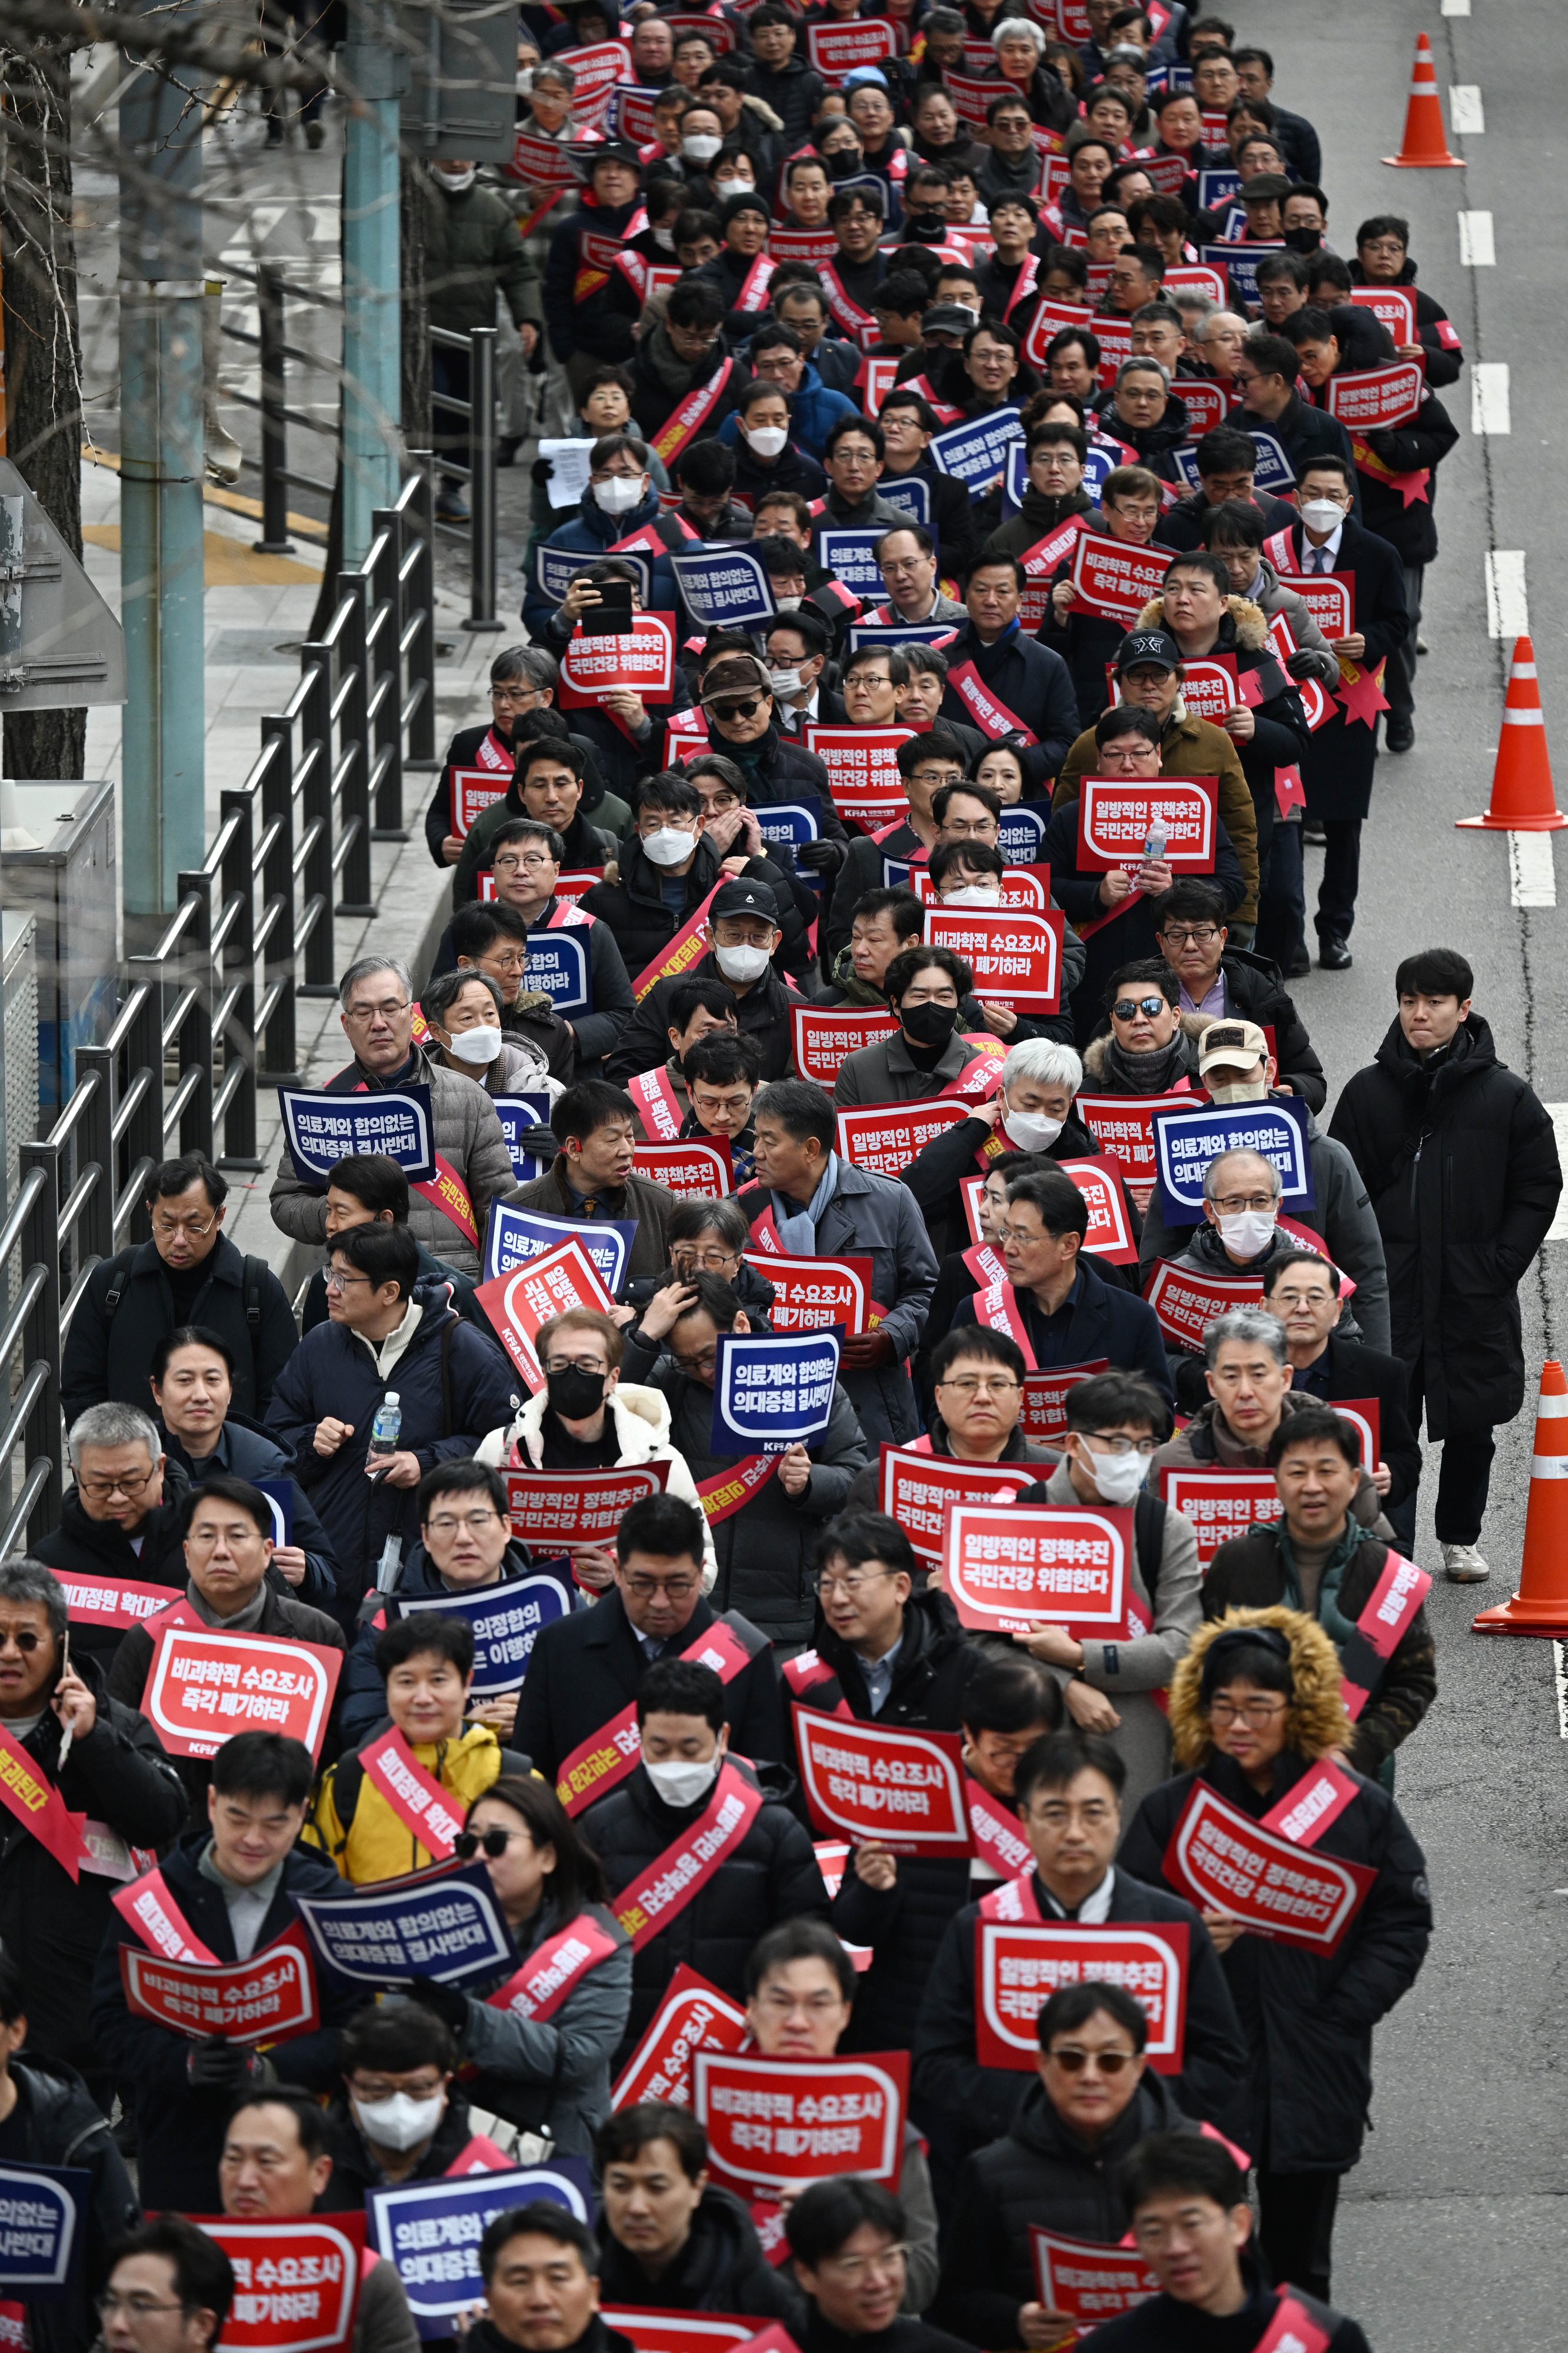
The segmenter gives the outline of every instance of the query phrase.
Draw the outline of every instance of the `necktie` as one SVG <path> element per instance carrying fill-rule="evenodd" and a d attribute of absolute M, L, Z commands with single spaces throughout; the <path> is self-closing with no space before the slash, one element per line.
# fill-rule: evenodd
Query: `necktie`
<path fill-rule="evenodd" d="M 1322 575 L 1327 570 L 1328 553 L 1326 545 L 1313 549 L 1313 569 L 1316 574 Z"/>

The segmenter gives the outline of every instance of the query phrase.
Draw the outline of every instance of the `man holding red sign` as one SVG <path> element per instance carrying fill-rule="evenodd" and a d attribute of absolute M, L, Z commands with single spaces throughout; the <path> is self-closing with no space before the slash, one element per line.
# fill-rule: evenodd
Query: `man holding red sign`
<path fill-rule="evenodd" d="M 1129 1830 L 1119 1864 L 1197 1901 L 1241 2002 L 1251 2042 L 1241 2144 L 1268 2157 L 1258 2168 L 1262 2250 L 1272 2274 L 1328 2295 L 1331 2229 L 1342 2175 L 1358 2162 L 1367 2119 L 1373 2028 L 1411 1988 L 1425 1958 L 1433 1922 L 1424 1856 L 1391 1796 L 1343 1763 L 1352 1731 L 1341 1693 L 1341 1662 L 1327 1634 L 1295 1610 L 1248 1610 L 1198 1635 L 1173 1683 L 1170 1721 L 1182 1773 L 1147 1799 Z"/>
<path fill-rule="evenodd" d="M 983 556 L 970 573 L 963 591 L 968 624 L 947 651 L 949 666 L 941 709 L 944 718 L 979 729 L 990 739 L 1022 733 L 1026 746 L 1021 755 L 1029 786 L 1037 788 L 1056 774 L 1079 730 L 1076 701 L 1067 667 L 1058 653 L 1022 634 L 1017 626 L 1020 600 L 1028 583 L 1022 563 L 1015 556 Z"/>

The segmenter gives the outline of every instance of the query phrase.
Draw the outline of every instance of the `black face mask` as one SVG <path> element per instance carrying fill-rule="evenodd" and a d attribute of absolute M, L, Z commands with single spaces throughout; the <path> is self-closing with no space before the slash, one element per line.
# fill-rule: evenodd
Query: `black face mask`
<path fill-rule="evenodd" d="M 858 173 L 861 168 L 861 159 L 858 154 L 840 151 L 826 158 L 829 174 L 834 180 L 842 180 Z"/>
<path fill-rule="evenodd" d="M 1313 227 L 1295 227 L 1283 231 L 1283 242 L 1286 247 L 1304 255 L 1320 250 L 1323 232 Z"/>
<path fill-rule="evenodd" d="M 549 1405 L 556 1415 L 565 1419 L 581 1420 L 589 1419 L 605 1401 L 605 1375 L 587 1372 L 574 1366 L 546 1375 Z"/>
<path fill-rule="evenodd" d="M 944 1046 L 952 1035 L 958 1017 L 958 1008 L 931 1002 L 900 1009 L 900 1023 L 905 1034 L 924 1048 Z"/>
<path fill-rule="evenodd" d="M 946 227 L 945 216 L 937 211 L 910 216 L 910 226 L 917 237 L 941 241 L 944 237 Z"/>

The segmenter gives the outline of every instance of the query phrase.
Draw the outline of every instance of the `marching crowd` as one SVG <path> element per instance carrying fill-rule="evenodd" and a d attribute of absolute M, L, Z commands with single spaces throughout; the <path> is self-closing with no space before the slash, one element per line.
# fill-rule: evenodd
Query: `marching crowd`
<path fill-rule="evenodd" d="M 1372 2031 L 1415 1981 L 1434 1924 L 1423 1852 L 1394 1796 L 1398 1753 L 1439 1699 L 1426 1576 L 1412 1559 L 1426 1420 L 1443 1574 L 1477 1583 L 1494 1436 L 1525 1395 L 1518 1293 L 1563 1187 L 1551 1117 L 1498 1056 L 1463 955 L 1434 946 L 1399 963 L 1390 1026 L 1361 1071 L 1326 1071 L 1288 987 L 1309 965 L 1302 838 L 1323 842 L 1318 960 L 1344 969 L 1378 751 L 1409 748 L 1436 484 L 1463 353 L 1389 215 L 1334 249 L 1317 134 L 1230 23 L 1176 5 L 633 5 L 521 10 L 515 165 L 431 167 L 426 260 L 440 324 L 516 323 L 506 460 L 542 416 L 522 644 L 492 663 L 489 717 L 454 737 L 426 823 L 451 915 L 428 972 L 378 949 L 342 976 L 345 1066 L 308 1102 L 344 1141 L 318 1165 L 292 1128 L 270 1188 L 275 1225 L 316 1261 L 300 1303 L 225 1235 L 226 1181 L 196 1153 L 153 1172 L 144 1240 L 95 1268 L 71 1314 L 61 1381 L 72 1479 L 55 1530 L 0 1572 L 0 2166 L 75 2168 L 83 2239 L 66 2295 L 0 2308 L 40 2353 L 211 2353 L 234 2309 L 237 2272 L 206 2222 L 352 2213 L 385 2189 L 575 2163 L 589 2195 L 514 2185 L 478 2246 L 483 2306 L 438 2324 L 485 2353 L 630 2353 L 649 2316 L 720 2315 L 815 2353 L 1366 2347 L 1330 2298 L 1335 2202 L 1370 2122 Z M 750 2053 L 816 2084 L 875 2054 L 899 2130 L 865 2171 L 742 2173 L 701 2094 L 700 2049 Z M 1016 1530 L 1090 1527 L 1125 1554 L 1121 1616 L 984 1612 L 965 1570 L 961 1507 L 992 1503 Z M 447 1882 L 486 1891 L 504 1960 L 359 1976 L 327 1958 L 319 1917 Z M 949 1852 L 870 1820 L 844 1835 L 819 1770 L 824 1725 L 867 1758 L 948 1760 L 963 1819 Z M 725 1365 L 818 1323 L 841 1301 L 822 1409 L 774 1445 L 725 1443 Z M 145 1965 L 187 1995 L 288 1952 L 310 1978 L 309 2016 L 272 2038 L 194 2027 Z M 1209 816 L 1206 858 L 1152 820 L 1122 858 L 1097 854 L 1089 797 L 1197 784 Z M 432 2328 L 386 2251 L 364 2258 L 353 2353 L 408 2353 Z M 1012 910 L 1049 920 L 1052 986 L 1014 989 L 984 945 Z M 817 729 L 886 749 L 879 815 L 810 744 Z M 168 1665 L 182 1641 L 213 1662 L 205 1738 L 179 1730 Z M 511 1273 L 578 1237 L 577 1273 L 520 1324 Z M 1397 423 L 1343 422 L 1336 392 L 1406 373 L 1416 384 Z M 738 622 L 684 559 L 715 546 L 750 552 Z M 1199 1122 L 1189 1198 L 1157 1153 L 1169 1117 Z M 639 642 L 668 656 L 663 676 L 574 664 Z M 319 1690 L 315 1712 L 244 1707 L 268 1660 L 266 1691 Z M 427 1150 L 390 1141 L 409 1103 L 428 1121 Z"/>

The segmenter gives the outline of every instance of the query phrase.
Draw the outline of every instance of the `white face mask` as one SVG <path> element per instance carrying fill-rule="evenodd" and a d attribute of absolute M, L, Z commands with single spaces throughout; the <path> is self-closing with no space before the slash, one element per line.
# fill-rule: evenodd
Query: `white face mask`
<path fill-rule="evenodd" d="M 642 1762 L 659 1799 L 672 1807 L 685 1808 L 695 1804 L 708 1793 L 717 1776 L 724 1754 L 721 1746 L 710 1760 L 699 1763 L 681 1760 L 650 1761 L 645 1757 Z"/>
<path fill-rule="evenodd" d="M 745 438 L 759 456 L 767 459 L 776 458 L 785 448 L 788 438 L 787 428 L 775 427 L 750 428 L 745 433 Z"/>
<path fill-rule="evenodd" d="M 654 228 L 652 232 L 653 240 L 659 248 L 668 252 L 675 252 L 675 240 L 673 227 L 660 226 Z"/>
<path fill-rule="evenodd" d="M 774 603 L 781 612 L 797 610 L 804 600 L 801 596 L 775 596 Z"/>
<path fill-rule="evenodd" d="M 435 176 L 447 192 L 453 195 L 463 192 L 474 184 L 477 176 L 477 167 L 471 164 L 459 171 L 439 165 L 434 167 Z"/>
<path fill-rule="evenodd" d="M 641 845 L 644 852 L 657 865 L 667 868 L 675 867 L 691 855 L 695 846 L 695 835 L 667 825 L 642 839 Z"/>
<path fill-rule="evenodd" d="M 526 96 L 531 92 L 534 76 L 532 69 L 521 69 L 517 70 L 515 77 L 515 89 L 518 95 Z"/>
<path fill-rule="evenodd" d="M 1218 1219 L 1219 1233 L 1227 1250 L 1242 1260 L 1251 1260 L 1266 1249 L 1276 1231 L 1275 1213 L 1248 1210 L 1236 1215 L 1221 1215 Z"/>
<path fill-rule="evenodd" d="M 1327 499 L 1317 499 L 1305 502 L 1300 510 L 1303 522 L 1312 530 L 1330 535 L 1344 521 L 1344 512 L 1336 501 Z"/>
<path fill-rule="evenodd" d="M 787 699 L 800 691 L 802 687 L 802 672 L 797 669 L 775 669 L 770 672 L 774 697 Z"/>
<path fill-rule="evenodd" d="M 450 1050 L 460 1061 L 478 1066 L 487 1066 L 496 1059 L 502 1044 L 502 1031 L 499 1026 L 481 1025 L 455 1035 L 451 1039 Z"/>
<path fill-rule="evenodd" d="M 374 2145 L 405 2152 L 434 2137 L 447 2103 L 443 2093 L 421 2100 L 401 2092 L 387 2098 L 369 2103 L 353 2100 L 352 2105 L 363 2132 Z"/>
<path fill-rule="evenodd" d="M 1223 1081 L 1205 1079 L 1204 1082 L 1212 1099 L 1215 1103 L 1227 1105 L 1261 1101 L 1267 1096 L 1268 1089 L 1265 1082 Z"/>
<path fill-rule="evenodd" d="M 710 134 L 695 134 L 682 138 L 681 144 L 682 155 L 689 160 L 703 164 L 717 154 L 722 142 L 720 137 Z"/>
<path fill-rule="evenodd" d="M 641 503 L 646 492 L 646 483 L 636 479 L 620 476 L 611 476 L 591 485 L 594 500 L 605 512 L 614 515 L 626 513 Z"/>
<path fill-rule="evenodd" d="M 715 951 L 717 963 L 723 977 L 744 985 L 759 978 L 770 963 L 770 953 L 765 949 L 749 945 L 720 946 Z"/>
<path fill-rule="evenodd" d="M 994 880 L 989 882 L 965 884 L 946 892 L 942 898 L 942 905 L 999 904 L 1001 898 L 1001 883 Z"/>
<path fill-rule="evenodd" d="M 713 183 L 715 195 L 721 203 L 739 195 L 755 193 L 752 183 L 735 178 L 716 178 Z"/>
<path fill-rule="evenodd" d="M 1036 1152 L 1046 1151 L 1062 1133 L 1063 1122 L 1040 1114 L 1015 1112 L 1010 1106 L 1005 1109 L 1005 1125 L 1008 1136 L 1023 1150 Z"/>
<path fill-rule="evenodd" d="M 1127 1455 L 1102 1453 L 1089 1447 L 1087 1440 L 1081 1441 L 1086 1451 L 1078 1459 L 1090 1472 L 1102 1501 L 1112 1507 L 1129 1505 L 1144 1485 L 1150 1459 L 1136 1452 Z"/>

